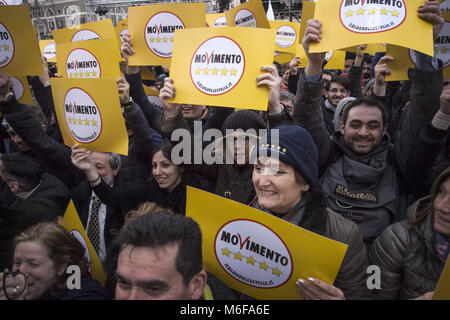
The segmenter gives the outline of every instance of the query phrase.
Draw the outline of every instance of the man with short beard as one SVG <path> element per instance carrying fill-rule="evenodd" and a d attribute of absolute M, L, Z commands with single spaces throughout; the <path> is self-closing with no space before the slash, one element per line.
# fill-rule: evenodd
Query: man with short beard
<path fill-rule="evenodd" d="M 319 151 L 319 166 L 322 174 L 320 180 L 330 208 L 358 224 L 363 235 L 364 240 L 368 246 L 389 224 L 404 218 L 409 201 L 408 187 L 404 180 L 404 174 L 408 172 L 407 168 L 400 168 L 398 163 L 407 164 L 407 159 L 401 162 L 390 142 L 390 136 L 386 133 L 387 125 L 387 118 L 384 106 L 375 101 L 363 98 L 357 99 L 349 103 L 344 113 L 339 132 L 335 132 L 331 139 L 325 128 L 320 105 L 322 81 L 321 70 L 325 53 L 309 53 L 309 47 L 311 43 L 320 41 L 322 23 L 317 20 L 310 20 L 303 41 L 303 45 L 308 56 L 308 64 L 299 78 L 296 101 L 294 107 L 294 117 L 297 122 L 308 130 L 314 139 Z M 415 96 L 411 103 L 415 103 L 422 107 L 426 100 L 429 113 L 434 115 L 439 109 L 440 83 L 433 83 L 422 80 L 425 76 L 430 79 L 432 75 L 442 73 L 442 69 L 431 69 L 431 57 L 426 64 L 430 64 L 430 69 L 426 70 L 421 66 L 416 66 L 412 80 L 417 88 L 414 92 Z M 419 10 L 419 17 L 436 25 L 442 22 L 438 1 L 427 1 Z M 405 144 L 414 144 L 414 140 L 404 139 Z M 403 156 L 408 157 L 415 156 L 411 153 Z M 440 137 L 429 137 L 437 140 Z M 432 102 L 437 100 L 437 104 Z"/>

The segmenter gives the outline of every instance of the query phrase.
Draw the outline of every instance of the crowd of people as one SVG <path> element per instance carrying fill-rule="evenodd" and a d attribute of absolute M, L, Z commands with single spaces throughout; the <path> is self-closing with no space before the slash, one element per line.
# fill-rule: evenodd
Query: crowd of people
<path fill-rule="evenodd" d="M 269 96 L 267 112 L 211 106 L 170 103 L 176 94 L 176 85 L 167 67 L 152 66 L 156 81 L 142 81 L 140 67 L 127 65 L 128 58 L 135 53 L 130 35 L 126 34 L 121 48 L 123 77 L 116 82 L 129 139 L 129 155 L 89 151 L 81 145 L 65 146 L 57 121 L 51 86 L 52 73 L 44 59 L 45 76 L 28 77 L 36 106 L 25 105 L 15 99 L 8 76 L 0 70 L 0 107 L 3 119 L 0 161 L 0 299 L 54 300 L 99 299 L 139 299 L 234 300 L 254 298 L 230 288 L 202 266 L 202 234 L 197 222 L 186 216 L 186 186 L 192 186 L 250 206 L 305 229 L 349 245 L 333 285 L 312 276 L 297 281 L 298 297 L 308 299 L 431 299 L 450 252 L 450 79 L 444 79 L 442 61 L 418 52 L 408 81 L 386 82 L 392 57 L 379 53 L 374 56 L 365 53 L 366 45 L 361 44 L 353 55 L 348 53 L 345 70 L 324 70 L 325 53 L 309 53 L 309 45 L 322 40 L 322 21 L 309 20 L 302 43 L 308 58 L 306 67 L 301 69 L 299 56 L 283 66 L 276 64 L 263 66 L 255 85 L 268 87 Z M 171 157 L 176 142 L 170 140 L 175 129 L 183 128 L 193 133 L 195 123 L 200 123 L 203 130 L 218 129 L 226 136 L 227 129 L 235 129 L 231 142 L 217 141 L 216 152 L 232 154 L 233 164 L 177 163 Z M 83 246 L 60 224 L 69 200 L 73 202 L 83 226 L 108 276 L 104 287 L 91 277 Z M 438 1 L 425 1 L 417 15 L 432 25 L 435 37 L 444 23 Z M 381 271 L 380 288 L 367 287 L 368 265 L 377 265 Z M 82 285 L 68 288 L 69 266 L 79 266 Z M 159 102 L 146 96 L 144 89 L 149 84 L 159 91 Z M 192 153 L 202 152 L 206 145 L 193 144 Z M 247 135 L 248 129 L 256 129 L 257 137 Z M 263 136 L 258 136 L 259 129 L 268 129 Z M 268 142 L 254 144 L 255 139 Z"/>

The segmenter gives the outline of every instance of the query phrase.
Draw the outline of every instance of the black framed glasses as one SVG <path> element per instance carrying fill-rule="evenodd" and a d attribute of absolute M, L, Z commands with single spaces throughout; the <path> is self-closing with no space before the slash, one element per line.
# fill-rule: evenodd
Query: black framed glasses
<path fill-rule="evenodd" d="M 14 300 L 21 296 L 25 290 L 27 286 L 27 282 L 26 275 L 19 271 L 5 271 L 3 274 L 3 283 L 2 281 L 3 287 L 3 292 L 5 296 L 8 300 Z"/>

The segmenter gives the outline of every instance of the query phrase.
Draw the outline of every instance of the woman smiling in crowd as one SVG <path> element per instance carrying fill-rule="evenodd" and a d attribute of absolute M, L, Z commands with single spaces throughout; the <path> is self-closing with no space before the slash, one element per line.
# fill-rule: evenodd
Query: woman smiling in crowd
<path fill-rule="evenodd" d="M 90 277 L 89 272 L 89 264 L 85 256 L 85 249 L 77 239 L 62 226 L 56 223 L 40 223 L 24 231 L 15 238 L 14 246 L 13 271 L 18 271 L 26 276 L 26 287 L 24 293 L 17 299 L 36 300 L 100 300 L 104 298 L 104 294 L 103 290 L 98 282 Z M 79 288 L 68 288 L 67 283 L 72 273 L 65 272 L 69 266 L 76 266 L 80 271 Z"/>
<path fill-rule="evenodd" d="M 317 149 L 312 138 L 306 130 L 296 125 L 282 125 L 269 131 L 260 144 L 258 149 L 253 149 L 251 157 L 255 161 L 252 179 L 256 193 L 256 199 L 250 204 L 254 207 L 313 232 L 349 245 L 342 265 L 337 276 L 334 286 L 326 283 L 317 278 L 299 279 L 297 283 L 299 293 L 306 299 L 343 299 L 347 298 L 358 299 L 369 298 L 369 293 L 365 284 L 366 267 L 368 266 L 368 257 L 358 227 L 352 222 L 346 219 L 327 208 L 325 198 L 318 182 Z M 278 143 L 276 138 L 278 132 Z"/>
<path fill-rule="evenodd" d="M 170 209 L 175 213 L 185 215 L 186 199 L 186 185 L 200 188 L 207 189 L 198 176 L 190 172 L 185 172 L 184 167 L 175 165 L 171 160 L 172 146 L 170 142 L 166 141 L 159 145 L 153 150 L 152 161 L 152 174 L 148 182 L 144 184 L 140 183 L 129 187 L 113 189 L 100 179 L 94 167 L 90 161 L 90 156 L 91 152 L 80 148 L 77 146 L 72 147 L 72 154 L 73 164 L 80 169 L 84 171 L 89 181 L 94 181 L 91 185 L 96 194 L 104 204 L 117 207 L 124 214 L 130 210 L 136 209 L 139 205 L 145 202 L 154 202 L 160 206 Z"/>

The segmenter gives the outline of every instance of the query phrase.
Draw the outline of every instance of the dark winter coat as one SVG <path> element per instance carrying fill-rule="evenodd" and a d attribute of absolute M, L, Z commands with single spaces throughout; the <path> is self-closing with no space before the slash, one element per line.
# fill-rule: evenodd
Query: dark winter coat
<path fill-rule="evenodd" d="M 370 255 L 371 264 L 379 266 L 381 270 L 381 289 L 373 290 L 373 295 L 375 299 L 411 299 L 416 298 L 430 291 L 434 291 L 444 266 L 444 264 L 438 257 L 434 244 L 435 235 L 434 228 L 434 212 L 430 210 L 425 220 L 419 225 L 413 226 L 416 214 L 422 208 L 431 200 L 427 197 L 419 200 L 412 205 L 408 210 L 408 219 L 403 220 L 388 227 L 374 242 L 371 248 Z"/>

